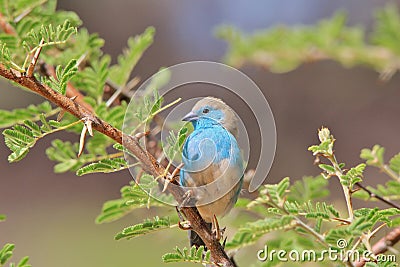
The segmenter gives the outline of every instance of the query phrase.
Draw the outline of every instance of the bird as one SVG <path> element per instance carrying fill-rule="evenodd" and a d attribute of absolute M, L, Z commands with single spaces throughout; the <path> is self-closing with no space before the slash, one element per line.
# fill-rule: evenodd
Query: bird
<path fill-rule="evenodd" d="M 207 224 L 210 229 L 217 216 L 222 217 L 228 213 L 233 207 L 237 200 L 241 190 L 243 182 L 244 164 L 240 148 L 237 141 L 238 133 L 238 118 L 233 109 L 220 99 L 213 97 L 205 97 L 196 103 L 190 112 L 181 119 L 184 121 L 191 122 L 193 126 L 193 132 L 186 139 L 183 145 L 182 154 L 182 162 L 184 167 L 180 171 L 180 184 L 185 187 L 192 189 L 196 206 L 200 214 Z M 190 246 L 205 246 L 203 241 L 193 230 L 189 230 Z"/>

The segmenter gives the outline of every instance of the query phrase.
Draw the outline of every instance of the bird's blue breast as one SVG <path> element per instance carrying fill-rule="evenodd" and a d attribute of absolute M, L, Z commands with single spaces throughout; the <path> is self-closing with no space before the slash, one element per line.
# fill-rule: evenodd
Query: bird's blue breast
<path fill-rule="evenodd" d="M 190 173 L 200 172 L 211 165 L 218 165 L 224 160 L 229 160 L 229 167 L 236 168 L 242 172 L 243 168 L 243 164 L 240 151 L 235 137 L 219 124 L 202 127 L 196 127 L 194 131 L 188 137 L 185 142 L 183 149 L 183 159 L 184 167 L 181 171 L 180 180 L 181 184 L 187 186 L 187 174 Z"/>

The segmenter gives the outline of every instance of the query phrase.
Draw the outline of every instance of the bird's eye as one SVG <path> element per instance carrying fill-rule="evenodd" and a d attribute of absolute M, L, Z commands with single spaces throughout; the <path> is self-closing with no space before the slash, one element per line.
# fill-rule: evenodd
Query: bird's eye
<path fill-rule="evenodd" d="M 209 113 L 209 109 L 207 108 L 205 108 L 205 110 L 204 108 L 202 112 L 205 114 Z"/>

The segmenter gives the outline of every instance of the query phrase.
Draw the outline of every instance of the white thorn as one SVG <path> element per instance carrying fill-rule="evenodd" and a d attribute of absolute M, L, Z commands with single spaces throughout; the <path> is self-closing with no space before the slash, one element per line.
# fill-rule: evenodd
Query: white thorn
<path fill-rule="evenodd" d="M 92 124 L 93 122 L 89 119 L 85 119 L 85 122 L 84 122 L 87 129 L 91 137 L 92 135 L 93 137 L 93 133 Z"/>
<path fill-rule="evenodd" d="M 165 192 L 168 186 L 171 182 L 172 181 L 168 178 L 165 178 L 164 186 L 162 192 Z"/>
<path fill-rule="evenodd" d="M 59 122 L 59 120 L 60 122 L 63 117 L 66 111 L 65 110 L 61 110 L 58 115 L 57 118 L 58 123 Z"/>
<path fill-rule="evenodd" d="M 78 157 L 80 157 L 83 151 L 85 139 L 86 134 L 87 130 L 86 124 L 84 124 L 84 125 L 81 132 L 79 146 Z"/>

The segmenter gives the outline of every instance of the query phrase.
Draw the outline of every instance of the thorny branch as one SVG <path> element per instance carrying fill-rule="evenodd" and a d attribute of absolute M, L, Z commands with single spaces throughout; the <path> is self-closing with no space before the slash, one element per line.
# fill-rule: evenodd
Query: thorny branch
<path fill-rule="evenodd" d="M 4 65 L 0 64 L 0 76 L 17 83 L 22 86 L 42 96 L 54 104 L 60 107 L 79 119 L 92 122 L 92 128 L 109 137 L 119 143 L 125 145 L 123 146 L 136 156 L 141 163 L 144 170 L 155 177 L 163 177 L 166 172 L 165 168 L 157 162 L 157 161 L 151 154 L 141 147 L 136 138 L 132 136 L 123 133 L 106 122 L 100 119 L 89 110 L 73 100 L 55 91 L 46 85 L 42 84 L 33 77 L 28 77 L 24 76 L 19 72 L 12 69 L 8 70 Z M 183 207 L 182 212 L 190 223 L 193 230 L 200 236 L 211 253 L 214 262 L 221 264 L 222 266 L 233 267 L 235 266 L 226 253 L 221 245 L 216 238 L 208 228 L 206 224 L 195 207 Z M 168 190 L 180 204 L 183 200 L 184 192 L 181 187 L 168 187 Z"/>
<path fill-rule="evenodd" d="M 376 243 L 374 244 L 372 248 L 372 253 L 373 251 L 374 255 L 378 255 L 386 252 L 390 250 L 396 243 L 400 241 L 400 227 L 397 227 L 393 229 Z M 354 263 L 354 267 L 361 267 L 365 265 L 368 261 L 367 259 L 363 259 L 358 262 Z"/>
<path fill-rule="evenodd" d="M 384 203 L 392 207 L 396 208 L 400 210 L 400 206 L 399 205 L 376 194 L 375 194 L 366 187 L 364 186 L 360 183 L 356 183 L 357 186 L 361 189 L 367 193 L 368 193 L 371 198 L 375 198 Z"/>

